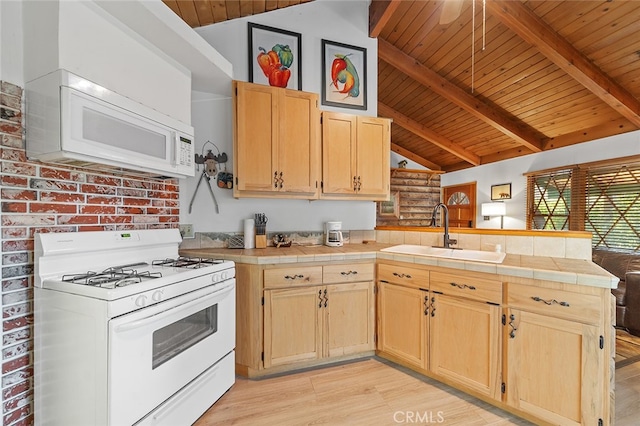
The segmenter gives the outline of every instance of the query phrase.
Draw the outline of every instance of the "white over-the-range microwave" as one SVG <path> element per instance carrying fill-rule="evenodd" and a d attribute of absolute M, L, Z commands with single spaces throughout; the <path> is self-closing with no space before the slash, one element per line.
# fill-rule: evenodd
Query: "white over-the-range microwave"
<path fill-rule="evenodd" d="M 138 172 L 157 177 L 181 177 L 194 176 L 194 132 L 193 127 L 142 104 L 103 87 L 65 70 L 58 70 L 25 84 L 26 114 L 26 150 L 28 158 L 48 162 L 80 166 L 103 165 L 110 170 L 114 169 Z"/>

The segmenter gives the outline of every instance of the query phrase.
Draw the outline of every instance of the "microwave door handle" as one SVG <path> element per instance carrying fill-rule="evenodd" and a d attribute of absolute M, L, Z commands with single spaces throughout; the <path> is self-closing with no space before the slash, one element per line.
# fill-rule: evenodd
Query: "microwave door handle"
<path fill-rule="evenodd" d="M 171 150 L 171 162 L 172 166 L 176 166 L 178 162 L 178 153 L 177 151 L 179 146 L 178 141 L 178 136 L 177 132 L 173 131 L 170 132 L 170 136 L 171 142 L 170 140 Z"/>
<path fill-rule="evenodd" d="M 197 299 L 175 306 L 169 308 L 157 313 L 148 316 L 132 322 L 122 324 L 115 327 L 115 332 L 123 332 L 133 330 L 144 326 L 156 320 L 157 316 L 169 310 L 179 308 L 177 307 L 184 309 L 203 302 L 203 298 L 197 298 Z M 215 292 L 208 295 L 207 298 L 223 298 L 227 294 L 233 291 L 235 287 L 231 285 L 223 289 Z"/>

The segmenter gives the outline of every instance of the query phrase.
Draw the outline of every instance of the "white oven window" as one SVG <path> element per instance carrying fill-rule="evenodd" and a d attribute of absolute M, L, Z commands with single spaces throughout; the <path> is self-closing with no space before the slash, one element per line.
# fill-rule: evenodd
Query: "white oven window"
<path fill-rule="evenodd" d="M 195 344 L 218 331 L 218 305 L 215 304 L 166 326 L 153 332 L 153 343 L 152 368 L 154 369 L 171 359 Z"/>

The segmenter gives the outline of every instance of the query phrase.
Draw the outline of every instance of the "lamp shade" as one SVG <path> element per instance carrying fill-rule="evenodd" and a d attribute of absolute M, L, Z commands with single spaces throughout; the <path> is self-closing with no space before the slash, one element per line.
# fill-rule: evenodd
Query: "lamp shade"
<path fill-rule="evenodd" d="M 481 216 L 504 216 L 506 213 L 506 207 L 505 203 L 499 202 L 495 202 L 491 203 L 481 203 Z"/>

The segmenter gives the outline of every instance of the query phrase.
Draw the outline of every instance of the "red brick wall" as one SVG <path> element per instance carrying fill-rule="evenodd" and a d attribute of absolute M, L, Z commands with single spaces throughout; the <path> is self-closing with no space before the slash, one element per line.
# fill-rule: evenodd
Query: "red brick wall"
<path fill-rule="evenodd" d="M 2 406 L 3 425 L 27 425 L 33 423 L 33 261 L 34 233 L 39 232 L 64 232 L 177 227 L 179 218 L 178 185 L 177 180 L 159 180 L 128 176 L 122 176 L 30 161 L 26 158 L 22 121 L 22 88 L 0 80 L 0 181 L 2 265 Z"/>

